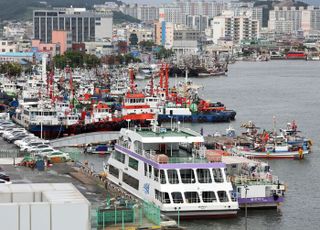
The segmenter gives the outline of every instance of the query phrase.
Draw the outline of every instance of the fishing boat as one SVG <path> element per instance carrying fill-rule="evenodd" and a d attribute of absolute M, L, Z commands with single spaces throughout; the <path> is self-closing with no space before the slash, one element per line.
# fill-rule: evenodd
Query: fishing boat
<path fill-rule="evenodd" d="M 236 198 L 232 196 L 232 184 L 227 179 L 225 172 L 226 164 L 219 162 L 212 162 L 206 158 L 206 149 L 203 145 L 204 138 L 198 133 L 190 129 L 181 128 L 179 123 L 169 128 L 158 126 L 155 121 L 152 126 L 148 128 L 144 128 L 136 127 L 132 129 L 121 129 L 120 134 L 120 138 L 115 146 L 115 150 L 104 167 L 107 173 L 109 181 L 127 191 L 139 199 L 155 203 L 160 208 L 161 212 L 169 216 L 185 218 L 205 218 L 235 216 L 239 207 Z"/>
<path fill-rule="evenodd" d="M 288 123 L 286 129 L 280 129 L 280 134 L 276 133 L 275 122 L 274 120 L 274 129 L 271 133 L 264 130 L 262 133 L 258 133 L 258 129 L 253 122 L 249 122 L 243 125 L 241 125 L 248 130 L 242 135 L 253 143 L 249 146 L 236 146 L 231 149 L 231 152 L 240 155 L 257 158 L 296 158 L 300 159 L 311 152 L 312 143 L 310 139 L 300 136 L 295 121 Z"/>
<path fill-rule="evenodd" d="M 289 60 L 304 60 L 306 59 L 306 55 L 304 51 L 289 51 L 286 55 L 286 59 Z"/>

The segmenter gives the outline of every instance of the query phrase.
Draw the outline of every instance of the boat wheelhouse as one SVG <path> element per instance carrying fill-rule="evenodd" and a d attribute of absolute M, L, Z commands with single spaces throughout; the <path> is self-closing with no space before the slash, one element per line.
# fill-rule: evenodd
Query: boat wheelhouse
<path fill-rule="evenodd" d="M 178 126 L 170 129 L 153 125 L 152 128 L 121 129 L 119 141 L 115 146 L 115 150 L 110 158 L 105 168 L 108 174 L 108 179 L 115 184 L 121 187 L 140 199 L 152 202 L 159 206 L 163 213 L 170 216 L 180 216 L 184 218 L 235 216 L 238 209 L 238 203 L 232 192 L 233 189 L 225 174 L 225 164 L 220 162 L 215 162 L 209 161 L 206 157 L 206 149 L 203 145 L 204 139 L 200 134 L 189 129 L 183 129 Z"/>

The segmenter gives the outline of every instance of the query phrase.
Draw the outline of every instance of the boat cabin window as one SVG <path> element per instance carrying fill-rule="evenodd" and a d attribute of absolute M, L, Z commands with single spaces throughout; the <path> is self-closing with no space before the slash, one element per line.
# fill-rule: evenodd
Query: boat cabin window
<path fill-rule="evenodd" d="M 138 180 L 135 178 L 125 173 L 123 173 L 123 182 L 135 189 L 138 190 L 139 188 L 139 180 Z"/>
<path fill-rule="evenodd" d="M 144 163 L 144 176 L 147 176 L 148 172 L 148 167 L 146 163 Z"/>
<path fill-rule="evenodd" d="M 161 184 L 166 184 L 166 179 L 164 170 L 160 170 L 160 180 Z"/>
<path fill-rule="evenodd" d="M 119 162 L 124 163 L 125 161 L 125 155 L 117 151 L 115 151 L 114 155 L 114 159 L 118 160 Z"/>
<path fill-rule="evenodd" d="M 154 180 L 157 181 L 159 180 L 159 169 L 155 168 L 154 169 Z"/>
<path fill-rule="evenodd" d="M 138 161 L 130 157 L 129 158 L 129 167 L 138 171 Z"/>
<path fill-rule="evenodd" d="M 171 194 L 173 202 L 174 203 L 183 203 L 183 198 L 181 192 L 172 192 Z"/>
<path fill-rule="evenodd" d="M 152 166 L 151 165 L 147 165 L 149 166 L 148 169 L 149 174 L 148 172 L 149 178 L 151 178 L 152 174 Z"/>
<path fill-rule="evenodd" d="M 175 169 L 173 170 L 167 170 L 168 180 L 170 184 L 179 184 L 179 180 L 177 171 Z"/>
<path fill-rule="evenodd" d="M 198 193 L 196 192 L 185 192 L 184 195 L 185 195 L 186 203 L 200 203 L 200 199 Z"/>
<path fill-rule="evenodd" d="M 223 176 L 220 168 L 216 168 L 212 169 L 214 180 L 216 183 L 220 183 L 224 182 Z"/>
<path fill-rule="evenodd" d="M 198 169 L 196 170 L 197 172 L 198 182 L 201 183 L 212 183 L 212 180 L 209 169 Z"/>
<path fill-rule="evenodd" d="M 228 202 L 229 201 L 226 191 L 219 191 L 217 192 L 220 202 Z"/>
<path fill-rule="evenodd" d="M 215 193 L 212 191 L 203 191 L 202 194 L 202 199 L 204 203 L 208 203 L 217 202 L 217 199 Z"/>
<path fill-rule="evenodd" d="M 180 174 L 182 183 L 186 184 L 195 183 L 195 178 L 194 171 L 191 169 L 180 169 Z"/>
<path fill-rule="evenodd" d="M 119 170 L 113 166 L 111 165 L 109 165 L 109 173 L 114 176 L 114 177 L 119 178 Z"/>
<path fill-rule="evenodd" d="M 155 190 L 155 199 L 159 200 L 160 202 L 165 204 L 169 204 L 171 203 L 169 195 L 167 192 L 161 192 L 156 189 Z"/>

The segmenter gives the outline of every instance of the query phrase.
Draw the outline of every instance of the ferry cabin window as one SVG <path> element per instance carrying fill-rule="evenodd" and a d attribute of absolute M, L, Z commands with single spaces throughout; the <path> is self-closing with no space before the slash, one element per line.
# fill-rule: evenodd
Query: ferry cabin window
<path fill-rule="evenodd" d="M 165 204 L 169 204 L 171 203 L 169 195 L 167 192 L 161 192 L 156 189 L 155 190 L 155 199 L 159 200 L 160 202 Z"/>
<path fill-rule="evenodd" d="M 109 165 L 109 173 L 114 176 L 114 177 L 119 178 L 119 170 L 113 166 L 111 165 Z"/>
<path fill-rule="evenodd" d="M 194 171 L 191 169 L 180 169 L 180 174 L 182 183 L 186 184 L 195 183 L 195 178 Z"/>
<path fill-rule="evenodd" d="M 154 180 L 157 181 L 159 180 L 159 169 L 154 168 Z"/>
<path fill-rule="evenodd" d="M 197 172 L 198 182 L 201 183 L 212 183 L 212 180 L 209 169 L 198 169 L 196 170 Z"/>
<path fill-rule="evenodd" d="M 179 192 L 172 192 L 171 194 L 173 202 L 174 203 L 183 203 L 183 198 L 181 193 Z"/>
<path fill-rule="evenodd" d="M 164 170 L 160 170 L 160 180 L 161 184 L 166 184 L 166 181 L 165 174 Z"/>
<path fill-rule="evenodd" d="M 228 202 L 229 201 L 226 191 L 219 191 L 217 192 L 220 202 Z"/>
<path fill-rule="evenodd" d="M 216 202 L 217 200 L 215 193 L 212 191 L 205 191 L 203 192 L 202 193 L 202 199 L 204 203 L 209 203 Z"/>
<path fill-rule="evenodd" d="M 212 169 L 214 180 L 215 182 L 220 183 L 224 182 L 223 176 L 220 168 L 216 168 Z"/>
<path fill-rule="evenodd" d="M 146 163 L 144 163 L 144 176 L 147 176 L 148 172 L 148 167 Z"/>
<path fill-rule="evenodd" d="M 138 161 L 130 157 L 129 158 L 129 167 L 134 169 L 138 171 Z"/>
<path fill-rule="evenodd" d="M 168 180 L 170 184 L 179 184 L 179 180 L 178 175 L 176 170 L 167 170 Z"/>
<path fill-rule="evenodd" d="M 152 166 L 150 165 L 148 165 L 148 173 L 150 179 L 152 175 Z"/>
<path fill-rule="evenodd" d="M 125 161 L 125 155 L 117 151 L 115 151 L 114 155 L 115 153 L 114 157 L 115 159 L 122 163 L 126 162 Z"/>
<path fill-rule="evenodd" d="M 184 193 L 185 197 L 186 203 L 200 203 L 200 201 L 199 196 L 197 192 L 186 192 Z"/>
<path fill-rule="evenodd" d="M 123 173 L 123 182 L 135 189 L 138 190 L 139 188 L 139 180 L 138 180 L 131 176 L 125 173 Z"/>

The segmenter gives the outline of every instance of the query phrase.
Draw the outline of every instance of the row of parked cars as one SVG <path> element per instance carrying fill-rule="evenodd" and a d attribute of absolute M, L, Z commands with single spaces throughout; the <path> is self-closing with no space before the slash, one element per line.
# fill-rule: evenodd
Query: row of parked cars
<path fill-rule="evenodd" d="M 0 120 L 0 135 L 2 135 L 3 139 L 10 143 L 14 144 L 23 152 L 28 153 L 32 156 L 36 157 L 40 157 L 50 161 L 55 160 L 66 161 L 70 160 L 69 154 L 53 148 L 49 143 L 49 141 L 41 139 L 33 134 L 22 128 L 10 121 L 6 120 Z"/>

